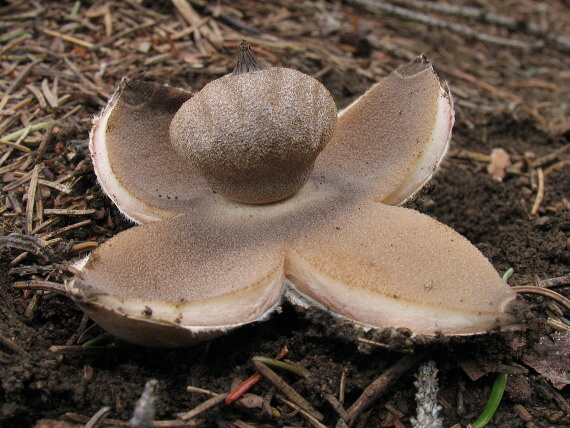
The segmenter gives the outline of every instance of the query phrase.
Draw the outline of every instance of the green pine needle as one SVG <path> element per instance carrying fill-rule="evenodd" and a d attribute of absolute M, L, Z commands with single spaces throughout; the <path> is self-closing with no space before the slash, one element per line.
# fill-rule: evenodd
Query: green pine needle
<path fill-rule="evenodd" d="M 506 373 L 499 374 L 495 381 L 488 401 L 483 411 L 477 420 L 470 425 L 471 427 L 476 428 L 482 428 L 487 425 L 494 415 L 501 401 L 505 388 L 508 376 Z"/>

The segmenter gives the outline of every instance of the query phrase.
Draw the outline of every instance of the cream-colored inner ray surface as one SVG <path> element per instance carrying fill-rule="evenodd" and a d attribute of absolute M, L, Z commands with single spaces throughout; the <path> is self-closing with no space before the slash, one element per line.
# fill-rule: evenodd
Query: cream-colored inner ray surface
<path fill-rule="evenodd" d="M 82 272 L 82 278 L 73 292 L 98 303 L 114 306 L 121 315 L 141 316 L 138 312 L 148 305 L 154 316 L 188 325 L 231 325 L 253 320 L 270 310 L 283 292 L 283 279 L 286 275 L 298 290 L 341 316 L 378 327 L 407 327 L 417 333 L 430 334 L 441 331 L 447 334 L 465 334 L 485 331 L 497 324 L 510 324 L 515 320 L 503 311 L 516 295 L 500 278 L 488 261 L 465 239 L 449 228 L 426 216 L 413 211 L 372 202 L 329 183 L 310 182 L 300 193 L 285 201 L 267 207 L 232 203 L 216 195 L 201 198 L 187 215 L 136 227 L 114 237 L 93 253 Z"/>
<path fill-rule="evenodd" d="M 90 139 L 90 147 L 96 173 L 103 188 L 116 205 L 129 217 L 135 221 L 144 223 L 170 217 L 187 209 L 196 194 L 211 191 L 204 180 L 196 170 L 176 154 L 169 141 L 168 132 L 171 120 L 178 109 L 191 95 L 186 92 L 165 86 L 134 79 L 124 79 L 100 117 L 95 119 Z"/>
<path fill-rule="evenodd" d="M 327 224 L 320 233 L 295 242 L 287 256 L 286 270 L 287 276 L 299 292 L 313 299 L 330 310 L 347 318 L 378 327 L 404 327 L 421 334 L 434 334 L 439 331 L 449 334 L 470 334 L 483 332 L 500 325 L 514 324 L 515 318 L 504 311 L 517 296 L 505 283 L 483 255 L 464 238 L 448 227 L 416 211 L 366 201 L 362 201 L 339 221 Z"/>
<path fill-rule="evenodd" d="M 451 98 L 447 88 L 440 83 L 430 64 L 421 57 L 398 69 L 373 87 L 340 114 L 332 139 L 317 159 L 313 175 L 364 189 L 370 198 L 392 205 L 400 204 L 418 190 L 429 179 L 447 151 L 454 116 Z"/>

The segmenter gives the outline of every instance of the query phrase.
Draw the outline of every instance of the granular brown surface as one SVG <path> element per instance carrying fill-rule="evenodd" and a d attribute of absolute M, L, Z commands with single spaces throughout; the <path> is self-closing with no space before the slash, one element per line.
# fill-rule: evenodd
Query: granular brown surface
<path fill-rule="evenodd" d="M 477 246 L 501 273 L 513 267 L 510 285 L 542 284 L 570 298 L 570 5 L 567 0 L 476 1 L 477 17 L 467 5 L 439 10 L 425 7 L 445 4 L 425 1 L 231 1 L 178 0 L 170 2 L 28 2 L 13 0 L 0 5 L 0 170 L 2 174 L 1 235 L 20 234 L 18 242 L 4 238 L 0 252 L 0 427 L 55 427 L 82 426 L 105 405 L 111 409 L 100 426 L 126 426 L 148 379 L 156 379 L 156 426 L 203 426 L 234 427 L 311 426 L 301 413 L 274 398 L 271 403 L 280 413 L 271 416 L 259 408 L 220 404 L 183 423 L 176 418 L 207 399 L 207 395 L 187 391 L 188 385 L 223 394 L 254 373 L 252 356 L 275 356 L 286 345 L 290 353 L 285 357 L 311 371 L 307 379 L 279 370 L 285 381 L 324 415 L 323 426 L 342 426 L 326 395 L 339 396 L 342 383 L 345 409 L 351 406 L 370 383 L 402 358 L 403 354 L 355 343 L 342 328 L 329 328 L 325 319 L 308 320 L 287 305 L 267 322 L 248 326 L 214 341 L 183 350 L 160 350 L 136 347 L 106 336 L 63 295 L 13 289 L 13 282 L 34 280 L 61 283 L 70 276 L 67 267 L 97 244 L 131 226 L 97 187 L 86 145 L 91 118 L 103 107 L 123 76 L 143 72 L 146 78 L 195 91 L 233 68 L 235 48 L 243 38 L 252 44 L 262 64 L 296 68 L 321 80 L 342 108 L 391 70 L 424 52 L 453 91 L 457 113 L 451 152 L 433 181 L 411 205 L 451 226 Z M 509 373 L 505 394 L 489 427 L 561 427 L 570 425 L 568 346 L 569 326 L 559 319 L 569 311 L 543 297 L 525 295 L 533 314 L 526 332 L 469 338 L 416 347 L 414 354 L 437 362 L 441 415 L 445 426 L 467 426 L 482 412 L 497 373 Z M 369 409 L 361 413 L 354 426 L 409 427 L 415 414 L 414 363 L 387 387 Z M 494 148 L 504 148 L 512 161 L 501 181 L 487 172 Z M 538 351 L 541 358 L 561 368 L 556 381 L 531 368 Z M 249 392 L 268 398 L 276 391 L 263 379 Z M 556 354 L 536 345 L 552 339 L 561 344 Z M 77 346 L 93 338 L 100 340 L 87 347 Z M 27 202 L 34 184 L 35 201 Z M 46 240 L 48 248 L 36 247 Z"/>

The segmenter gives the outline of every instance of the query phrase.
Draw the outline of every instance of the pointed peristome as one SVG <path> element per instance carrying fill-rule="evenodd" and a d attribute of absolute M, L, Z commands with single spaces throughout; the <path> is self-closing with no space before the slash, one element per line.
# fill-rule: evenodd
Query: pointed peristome
<path fill-rule="evenodd" d="M 254 53 L 252 52 L 250 44 L 244 41 L 242 41 L 239 46 L 236 60 L 236 64 L 231 76 L 235 76 L 249 72 L 263 70 L 257 59 Z"/>

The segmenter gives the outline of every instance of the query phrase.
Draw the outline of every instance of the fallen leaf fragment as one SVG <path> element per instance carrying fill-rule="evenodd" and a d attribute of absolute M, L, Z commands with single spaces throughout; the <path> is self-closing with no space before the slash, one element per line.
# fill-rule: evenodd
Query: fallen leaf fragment
<path fill-rule="evenodd" d="M 538 344 L 528 353 L 523 356 L 523 361 L 549 380 L 556 388 L 560 390 L 570 383 L 570 332 L 554 333 L 552 340 L 549 336 L 543 336 Z"/>

